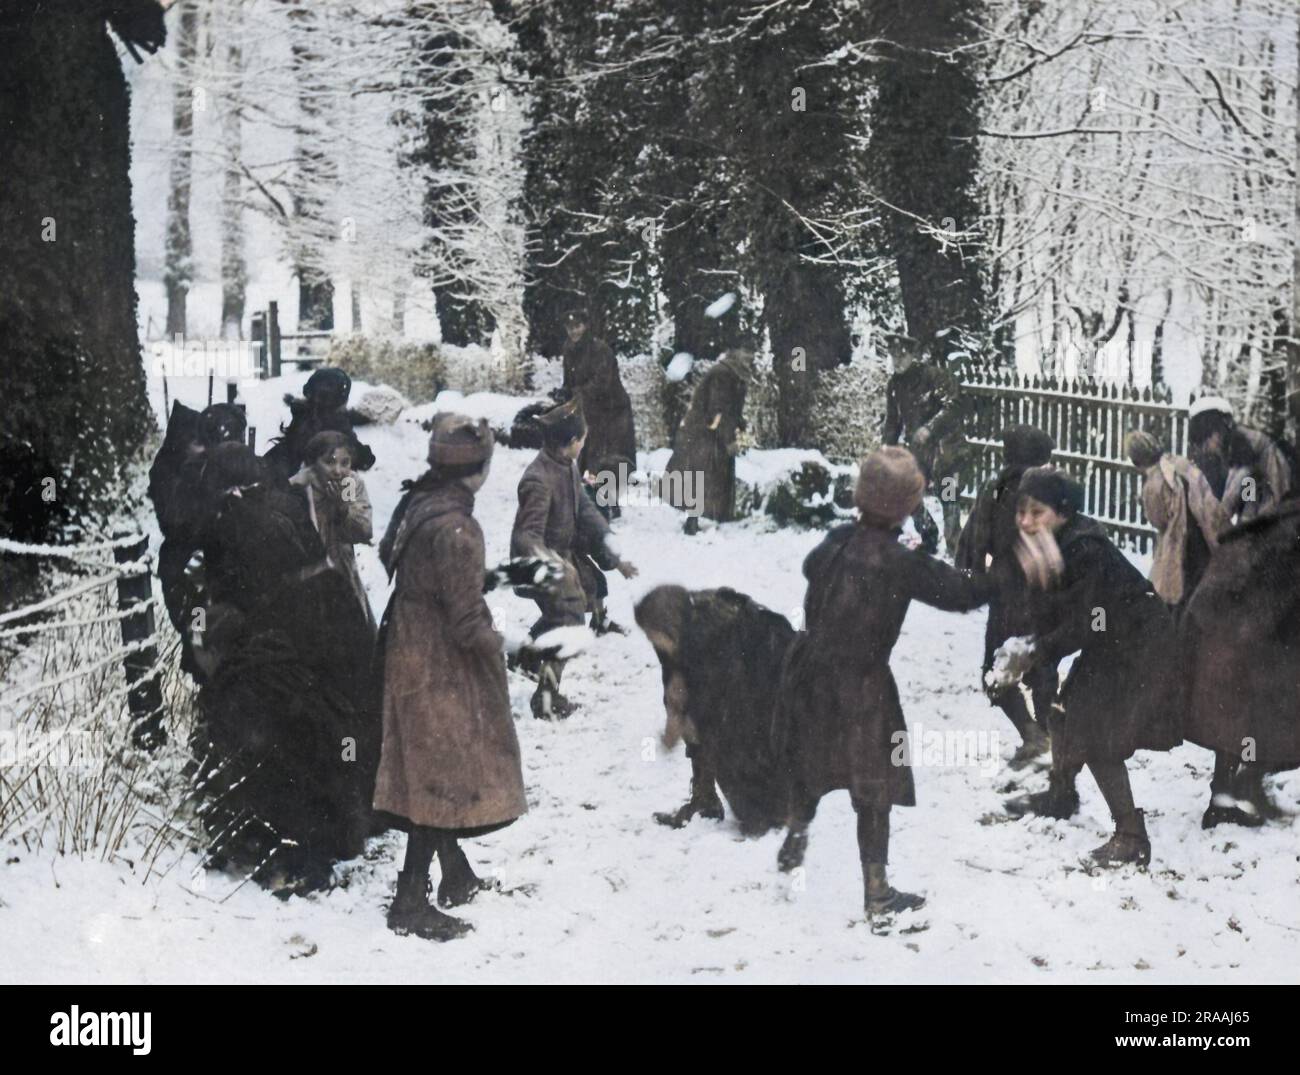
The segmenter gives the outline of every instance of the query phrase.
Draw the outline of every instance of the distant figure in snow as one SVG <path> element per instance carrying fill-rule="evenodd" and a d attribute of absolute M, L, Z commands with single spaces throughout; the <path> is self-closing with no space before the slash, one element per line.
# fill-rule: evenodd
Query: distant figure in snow
<path fill-rule="evenodd" d="M 753 374 L 754 353 L 743 349 L 733 349 L 709 367 L 695 388 L 686 414 L 676 435 L 675 446 L 663 476 L 662 493 L 676 507 L 690 512 L 686 525 L 687 534 L 696 534 L 700 515 L 723 523 L 735 519 L 735 457 L 739 451 L 737 436 L 744 427 L 743 411 L 748 386 Z M 701 488 L 693 488 L 693 503 L 688 503 L 683 483 L 702 484 Z"/>
<path fill-rule="evenodd" d="M 317 433 L 331 429 L 344 434 L 350 439 L 353 469 L 360 472 L 370 469 L 376 461 L 373 452 L 355 437 L 354 426 L 368 424 L 369 419 L 347 408 L 352 381 L 344 370 L 336 368 L 322 368 L 315 370 L 304 385 L 302 400 L 286 394 L 284 400 L 291 413 L 290 425 L 281 428 L 282 433 L 262 458 L 286 480 L 292 478 L 303 465 L 306 446 Z"/>
<path fill-rule="evenodd" d="M 918 356 L 911 347 L 900 348 L 894 358 L 894 370 L 886 387 L 886 413 L 882 431 L 882 444 L 903 445 L 913 452 L 926 478 L 928 487 L 957 476 L 964 448 L 965 403 L 957 377 L 943 365 Z M 960 507 L 956 496 L 946 497 L 940 489 L 947 550 L 951 556 L 956 547 L 961 527 Z M 937 551 L 939 533 L 923 503 L 915 511 L 913 520 L 925 550 L 932 554 Z"/>
<path fill-rule="evenodd" d="M 589 432 L 578 461 L 579 475 L 607 472 L 618 476 L 620 462 L 629 473 L 636 466 L 636 441 L 632 405 L 619 376 L 618 362 L 608 344 L 590 332 L 590 317 L 584 309 L 570 311 L 566 318 L 567 342 L 563 349 L 563 389 L 567 399 L 579 401 Z"/>

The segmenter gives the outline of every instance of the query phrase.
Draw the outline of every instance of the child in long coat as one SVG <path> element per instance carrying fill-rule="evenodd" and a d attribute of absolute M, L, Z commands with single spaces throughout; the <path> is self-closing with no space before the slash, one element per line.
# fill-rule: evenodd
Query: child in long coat
<path fill-rule="evenodd" d="M 467 902 L 482 886 L 457 841 L 506 827 L 526 811 L 520 754 L 510 705 L 502 640 L 482 595 L 485 561 L 484 536 L 473 514 L 474 496 L 486 479 L 494 442 L 487 424 L 454 415 L 435 415 L 429 451 L 430 468 L 402 500 L 381 546 L 387 569 L 395 575 L 395 588 L 381 628 L 383 655 L 383 743 L 373 806 L 408 822 L 407 854 L 387 920 L 391 930 L 443 941 L 460 935 L 471 927 L 439 911 L 426 900 L 426 883 L 435 853 L 443 868 L 437 901 L 447 907 Z"/>
<path fill-rule="evenodd" d="M 1100 524 L 1081 513 L 1085 496 L 1081 484 L 1053 466 L 1027 470 L 1019 486 L 1018 526 L 1026 539 L 1022 562 L 1035 593 L 1031 604 L 1036 633 L 1028 665 L 1054 667 L 1067 656 L 1077 653 L 1049 719 L 1054 776 L 1072 783 L 1085 764 L 1095 777 L 1117 828 L 1112 838 L 1091 853 L 1098 865 L 1147 864 L 1152 853 L 1141 810 L 1135 807 L 1125 761 L 1138 749 L 1167 750 L 1181 742 L 1180 722 L 1171 686 L 1179 674 L 1171 613 L 1138 569 L 1109 540 Z"/>
<path fill-rule="evenodd" d="M 805 607 L 806 629 L 799 634 L 786 656 L 775 718 L 777 750 L 789 758 L 791 785 L 788 831 L 777 862 L 787 872 L 803 863 L 808 828 L 822 796 L 837 789 L 848 789 L 858 818 L 858 838 L 868 916 L 920 907 L 924 898 L 892 889 L 886 876 L 891 806 L 916 804 L 906 740 L 906 727 L 889 659 L 912 599 L 948 611 L 967 611 L 986 603 L 991 587 L 987 577 L 963 573 L 921 551 L 899 544 L 901 523 L 918 507 L 925 488 L 926 478 L 910 452 L 900 447 L 885 447 L 862 461 L 854 499 L 861 513 L 858 522 L 836 528 L 806 559 L 803 568 L 808 584 Z"/>

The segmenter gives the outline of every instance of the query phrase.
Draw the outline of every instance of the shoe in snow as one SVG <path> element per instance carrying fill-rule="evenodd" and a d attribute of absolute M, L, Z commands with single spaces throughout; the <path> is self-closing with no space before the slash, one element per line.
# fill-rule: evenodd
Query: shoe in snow
<path fill-rule="evenodd" d="M 1097 864 L 1103 866 L 1116 866 L 1133 863 L 1142 866 L 1149 865 L 1151 857 L 1151 845 L 1145 829 L 1143 810 L 1136 810 L 1118 821 L 1115 834 L 1105 843 L 1092 851 L 1090 858 Z"/>
<path fill-rule="evenodd" d="M 428 940 L 445 941 L 458 938 L 472 931 L 473 927 L 470 923 L 444 914 L 427 902 L 426 884 L 420 884 L 418 880 L 403 872 L 399 873 L 397 891 L 388 913 L 387 927 L 399 936 L 414 935 Z"/>

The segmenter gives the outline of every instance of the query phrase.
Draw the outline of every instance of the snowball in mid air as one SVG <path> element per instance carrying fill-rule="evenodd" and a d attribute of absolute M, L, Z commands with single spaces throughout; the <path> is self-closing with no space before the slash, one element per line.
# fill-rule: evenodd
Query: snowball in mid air
<path fill-rule="evenodd" d="M 735 303 L 737 295 L 733 292 L 727 292 L 708 306 L 705 311 L 705 315 L 710 318 L 715 319 L 720 318 L 730 310 Z"/>
<path fill-rule="evenodd" d="M 665 368 L 666 379 L 671 382 L 680 382 L 690 373 L 695 361 L 694 356 L 686 352 L 677 352 Z"/>

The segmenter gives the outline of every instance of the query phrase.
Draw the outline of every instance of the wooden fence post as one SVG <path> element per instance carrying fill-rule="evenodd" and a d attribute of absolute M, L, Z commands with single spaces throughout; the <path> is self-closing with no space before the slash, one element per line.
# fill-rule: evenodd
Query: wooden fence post
<path fill-rule="evenodd" d="M 272 301 L 268 302 L 267 326 L 267 334 L 270 357 L 270 376 L 277 378 L 281 375 L 281 336 L 278 318 L 278 302 Z"/>
<path fill-rule="evenodd" d="M 157 662 L 156 647 L 151 644 L 128 653 L 122 660 L 128 688 L 128 708 L 130 713 L 132 740 L 137 747 L 152 752 L 166 742 L 160 674 L 147 675 Z M 123 610 L 152 599 L 152 574 L 143 567 L 138 567 L 130 573 L 118 575 L 118 610 Z M 128 646 L 151 638 L 155 631 L 153 608 L 152 604 L 127 616 L 120 621 L 122 643 Z M 148 538 L 142 535 L 137 543 L 114 548 L 115 560 L 120 564 L 143 561 L 148 551 Z"/>

